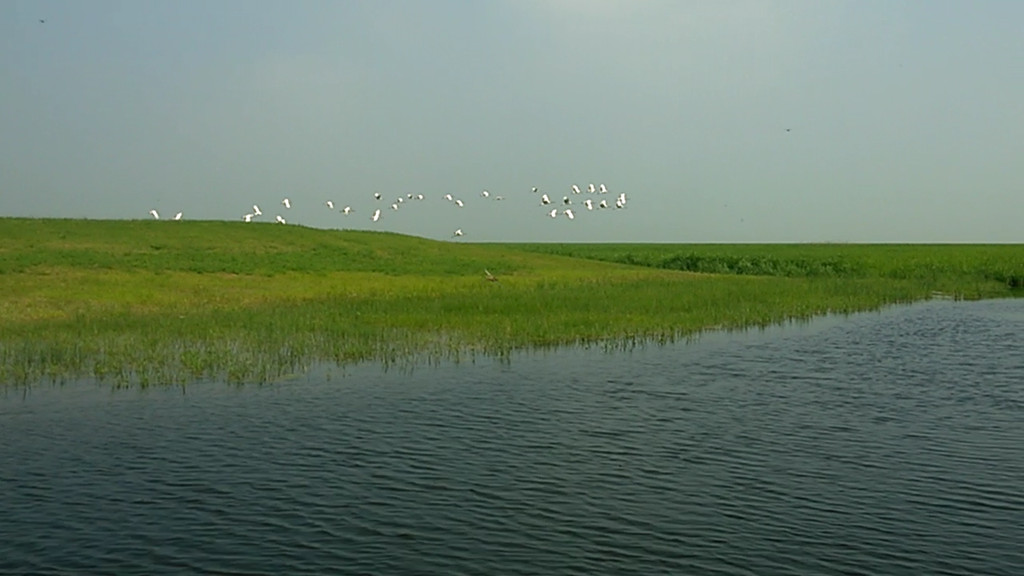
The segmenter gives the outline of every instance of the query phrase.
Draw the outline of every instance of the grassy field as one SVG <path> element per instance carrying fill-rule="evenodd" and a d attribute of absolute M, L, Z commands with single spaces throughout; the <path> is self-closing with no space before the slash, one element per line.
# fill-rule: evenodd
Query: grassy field
<path fill-rule="evenodd" d="M 1006 291 L 1024 289 L 1024 245 L 977 245 L 831 244 L 514 244 L 515 248 L 545 254 L 551 254 L 664 269 L 712 274 L 752 275 L 796 277 L 899 280 L 913 280 L 927 283 L 933 290 L 970 298 L 980 298 L 1003 295 Z"/>
<path fill-rule="evenodd" d="M 263 223 L 0 219 L 0 382 L 19 385 L 88 377 L 121 385 L 182 384 L 196 381 L 265 382 L 321 361 L 343 364 L 372 359 L 388 363 L 463 359 L 475 354 L 506 355 L 517 349 L 586 343 L 616 348 L 652 341 L 668 341 L 703 330 L 763 325 L 830 312 L 846 313 L 929 297 L 935 290 L 970 298 L 1019 295 L 1024 269 L 1024 249 L 1020 246 L 763 245 L 755 246 L 464 244 L 367 231 L 330 231 Z M 485 268 L 497 276 L 497 283 L 485 280 Z"/>

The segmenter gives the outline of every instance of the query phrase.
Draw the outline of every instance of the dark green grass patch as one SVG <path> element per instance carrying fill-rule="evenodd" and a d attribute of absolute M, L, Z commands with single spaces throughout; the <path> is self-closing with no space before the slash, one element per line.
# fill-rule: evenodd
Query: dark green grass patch
<path fill-rule="evenodd" d="M 1024 245 L 1015 244 L 985 245 L 942 244 L 677 244 L 513 244 L 508 246 L 527 251 L 648 267 L 713 274 L 777 276 L 788 277 L 906 280 L 927 284 L 931 289 L 970 298 L 1012 295 L 1024 285 Z"/>

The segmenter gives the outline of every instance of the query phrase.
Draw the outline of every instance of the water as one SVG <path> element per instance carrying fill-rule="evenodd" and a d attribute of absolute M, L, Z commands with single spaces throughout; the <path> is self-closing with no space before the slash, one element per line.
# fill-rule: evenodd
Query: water
<path fill-rule="evenodd" d="M 709 335 L 694 343 L 609 354 L 593 349 L 516 356 L 510 364 L 489 361 L 385 373 L 377 366 L 318 372 L 283 384 L 260 387 L 194 386 L 188 390 L 110 391 L 85 385 L 8 392 L 0 404 L 0 573 L 65 574 L 660 574 L 1024 574 L 1024 300 L 929 303 L 748 333 Z"/>

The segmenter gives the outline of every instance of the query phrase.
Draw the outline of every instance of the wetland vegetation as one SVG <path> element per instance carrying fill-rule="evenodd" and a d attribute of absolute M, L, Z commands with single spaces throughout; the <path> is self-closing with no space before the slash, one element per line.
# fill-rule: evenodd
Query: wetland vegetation
<path fill-rule="evenodd" d="M 647 342 L 665 342 L 707 330 L 757 326 L 828 313 L 848 313 L 927 298 L 937 293 L 964 298 L 1019 296 L 1024 275 L 1024 248 L 1020 245 L 846 245 L 478 244 L 436 241 L 390 233 L 212 221 L 106 221 L 0 218 L 0 382 L 17 385 L 85 378 L 123 385 L 179 384 L 208 379 L 241 382 L 266 382 L 318 362 L 462 360 L 475 354 L 506 355 L 515 350 L 577 344 L 627 347 Z M 492 272 L 498 281 L 487 281 L 484 270 Z"/>

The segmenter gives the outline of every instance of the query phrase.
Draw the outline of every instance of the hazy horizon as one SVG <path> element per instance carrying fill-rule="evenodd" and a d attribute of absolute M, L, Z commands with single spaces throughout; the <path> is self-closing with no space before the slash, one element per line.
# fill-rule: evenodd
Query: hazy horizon
<path fill-rule="evenodd" d="M 807 242 L 1024 243 L 1024 165 L 1016 157 L 1024 135 L 1024 77 L 1013 73 L 1024 58 L 1024 3 L 1010 1 L 899 3 L 876 1 L 642 1 L 581 0 L 332 2 L 165 2 L 18 0 L 0 6 L 0 215 L 99 219 L 148 218 L 152 208 L 164 218 L 239 220 L 258 203 L 268 221 L 279 213 L 293 223 L 325 228 L 379 229 L 447 240 L 459 228 L 464 241 L 659 242 Z M 572 196 L 576 219 L 549 218 L 538 195 Z M 627 208 L 587 211 L 584 199 L 613 201 L 619 192 L 627 193 Z M 572 195 L 570 185 L 607 184 L 608 195 Z M 462 209 L 441 197 L 448 193 L 465 201 Z M 388 207 L 400 195 L 407 200 L 397 212 Z M 356 210 L 347 217 L 337 211 L 347 204 Z M 384 211 L 376 224 L 369 216 L 378 207 Z"/>

